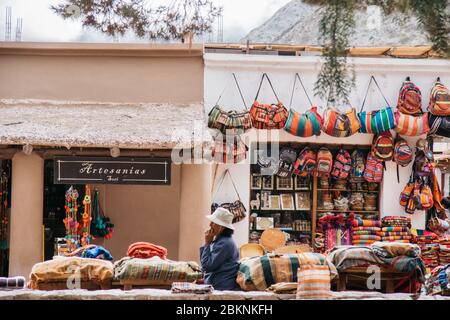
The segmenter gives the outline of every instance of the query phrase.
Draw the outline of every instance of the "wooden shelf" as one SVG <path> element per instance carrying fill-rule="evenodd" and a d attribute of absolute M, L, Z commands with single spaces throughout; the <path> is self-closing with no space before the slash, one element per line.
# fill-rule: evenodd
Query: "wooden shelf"
<path fill-rule="evenodd" d="M 379 213 L 379 211 L 370 211 L 362 210 L 364 211 L 352 210 L 331 210 L 321 209 L 317 209 L 317 212 L 340 212 L 344 213 L 347 212 L 364 213 Z"/>
<path fill-rule="evenodd" d="M 344 192 L 367 193 L 376 193 L 380 192 L 378 190 L 374 191 L 362 190 L 357 190 L 341 189 L 317 189 L 317 191 L 339 191 Z"/>

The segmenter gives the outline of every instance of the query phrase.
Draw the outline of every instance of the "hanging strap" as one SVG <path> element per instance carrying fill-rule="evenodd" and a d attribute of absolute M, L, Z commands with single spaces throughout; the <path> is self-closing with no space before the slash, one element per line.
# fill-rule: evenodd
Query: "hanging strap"
<path fill-rule="evenodd" d="M 267 82 L 268 81 L 275 96 L 277 100 L 277 102 L 281 102 L 280 101 L 278 97 L 270 80 L 267 74 L 265 73 L 263 73 L 259 86 L 255 99 L 255 101 L 257 101 L 262 85 L 264 78 L 267 78 Z"/>
<path fill-rule="evenodd" d="M 226 176 L 228 175 L 231 181 L 236 194 L 237 194 L 239 201 L 241 201 L 241 200 L 240 196 L 233 179 L 231 175 L 231 174 L 228 169 L 226 169 L 223 174 L 221 178 L 221 180 L 216 190 L 216 191 L 213 196 L 212 200 L 214 201 L 214 200 L 224 181 Z"/>
<path fill-rule="evenodd" d="M 298 78 L 299 81 L 305 93 L 310 104 L 311 107 L 313 104 L 310 98 L 302 81 L 298 73 L 296 73 L 295 76 L 295 78 L 290 101 L 289 108 L 291 108 L 293 100 L 297 78 Z"/>
<path fill-rule="evenodd" d="M 238 82 L 236 77 L 235 73 L 232 73 L 232 75 L 236 84 L 238 90 L 241 98 L 244 105 L 245 110 L 248 110 L 247 106 L 245 102 L 245 100 Z M 228 81 L 220 95 L 215 105 L 217 106 L 226 90 L 227 90 L 230 81 Z"/>
<path fill-rule="evenodd" d="M 384 95 L 378 83 L 373 75 L 372 75 L 369 82 L 366 92 L 365 97 L 363 101 L 363 103 L 361 107 L 360 112 L 362 112 L 367 98 L 372 81 L 374 82 L 378 89 L 385 101 L 388 107 L 390 107 L 390 105 L 388 101 Z"/>

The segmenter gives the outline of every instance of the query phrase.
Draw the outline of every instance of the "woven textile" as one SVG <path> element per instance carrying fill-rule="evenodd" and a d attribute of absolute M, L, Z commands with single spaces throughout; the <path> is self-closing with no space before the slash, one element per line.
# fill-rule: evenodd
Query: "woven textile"
<path fill-rule="evenodd" d="M 4 290 L 23 289 L 25 286 L 26 279 L 22 276 L 19 276 L 17 277 L 8 277 L 10 278 L 4 277 L 0 277 L 0 290 Z"/>
<path fill-rule="evenodd" d="M 65 282 L 75 274 L 79 275 L 80 281 L 90 281 L 100 284 L 98 285 L 106 284 L 111 281 L 113 274 L 113 264 L 110 262 L 105 260 L 74 257 L 59 257 L 51 260 L 35 264 L 32 268 L 30 276 L 30 281 L 27 286 L 32 289 L 38 289 L 41 283 Z"/>
<path fill-rule="evenodd" d="M 212 293 L 214 288 L 210 285 L 202 284 L 198 284 L 187 282 L 173 282 L 172 285 L 171 289 L 172 293 L 186 293 L 201 294 L 205 294 Z"/>
<path fill-rule="evenodd" d="M 353 227 L 381 227 L 381 222 L 378 220 L 363 220 L 355 219 L 353 222 Z"/>
<path fill-rule="evenodd" d="M 126 257 L 114 263 L 114 279 L 121 280 L 148 280 L 169 281 L 178 282 L 182 281 L 191 282 L 202 278 L 202 274 L 200 266 L 195 262 L 181 262 L 168 260 L 164 260 L 156 256 L 152 258 L 146 259 Z"/>
<path fill-rule="evenodd" d="M 328 299 L 332 297 L 331 286 L 331 279 L 330 272 L 329 268 L 325 265 L 302 265 L 298 270 L 298 285 L 296 299 Z"/>
<path fill-rule="evenodd" d="M 337 246 L 348 245 L 352 245 L 352 232 L 353 214 L 346 218 L 342 215 L 334 216 L 328 215 L 321 218 L 319 222 L 322 226 L 325 235 L 324 250 L 325 251 L 329 250 Z"/>
<path fill-rule="evenodd" d="M 336 276 L 337 272 L 333 264 L 328 261 L 324 255 L 316 253 L 302 253 L 300 254 L 294 254 L 276 255 L 270 254 L 258 257 L 245 258 L 241 260 L 236 281 L 243 291 L 250 291 L 265 290 L 273 284 L 284 282 L 297 282 L 297 273 L 298 269 L 302 264 L 319 265 L 324 265 L 328 267 L 332 278 Z"/>
<path fill-rule="evenodd" d="M 146 242 L 137 242 L 130 245 L 127 251 L 127 255 L 130 257 L 135 258 L 143 258 L 141 259 L 150 258 L 156 256 L 160 257 L 162 259 L 166 259 L 167 253 L 167 249 L 161 246 Z"/>

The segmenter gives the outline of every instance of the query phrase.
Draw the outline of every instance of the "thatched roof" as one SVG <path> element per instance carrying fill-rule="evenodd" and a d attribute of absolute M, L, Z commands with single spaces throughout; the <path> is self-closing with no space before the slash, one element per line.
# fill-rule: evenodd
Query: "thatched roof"
<path fill-rule="evenodd" d="M 117 147 L 127 149 L 172 149 L 178 146 L 185 148 L 206 142 L 208 138 L 202 138 L 194 143 L 193 135 L 195 126 L 206 132 L 203 103 L 192 104 L 108 103 L 37 100 L 9 100 L 0 100 L 0 145 L 19 145 L 30 144 L 34 146 L 92 147 L 103 148 Z"/>

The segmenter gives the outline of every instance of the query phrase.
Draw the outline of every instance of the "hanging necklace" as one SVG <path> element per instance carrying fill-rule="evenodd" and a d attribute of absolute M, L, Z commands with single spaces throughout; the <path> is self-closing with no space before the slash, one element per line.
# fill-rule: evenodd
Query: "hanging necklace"
<path fill-rule="evenodd" d="M 81 234 L 82 232 L 81 244 L 83 247 L 87 245 L 89 245 L 91 238 L 90 231 L 90 227 L 92 219 L 91 200 L 91 193 L 89 185 L 86 185 L 85 196 L 83 202 L 84 208 L 84 212 L 82 215 L 82 221 Z"/>
<path fill-rule="evenodd" d="M 66 218 L 64 219 L 64 223 L 66 230 L 66 240 L 70 253 L 79 247 L 79 241 L 78 230 L 79 224 L 77 220 L 78 205 L 77 200 L 79 196 L 78 191 L 71 186 L 66 193 L 66 203 L 65 207 L 66 213 Z"/>

